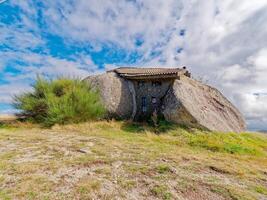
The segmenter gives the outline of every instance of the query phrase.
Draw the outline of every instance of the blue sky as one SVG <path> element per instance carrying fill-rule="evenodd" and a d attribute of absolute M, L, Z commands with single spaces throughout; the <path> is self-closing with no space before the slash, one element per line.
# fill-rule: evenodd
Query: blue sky
<path fill-rule="evenodd" d="M 90 74 L 96 74 L 118 66 L 143 66 L 178 67 L 186 65 L 196 79 L 200 79 L 220 89 L 243 113 L 250 129 L 267 129 L 267 25 L 267 0 L 261 0 L 256 1 L 246 0 L 239 1 L 233 0 L 208 0 L 204 1 L 196 0 L 112 0 L 108 1 L 96 0 L 66 0 L 62 1 L 46 0 L 9 0 L 0 2 L 0 112 L 4 113 L 15 112 L 10 105 L 13 95 L 30 90 L 30 86 L 38 73 L 48 77 L 65 76 L 83 78 Z"/>

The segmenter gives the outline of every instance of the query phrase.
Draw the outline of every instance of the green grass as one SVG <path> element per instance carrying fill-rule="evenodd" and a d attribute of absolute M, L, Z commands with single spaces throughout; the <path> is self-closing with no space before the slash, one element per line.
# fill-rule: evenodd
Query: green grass
<path fill-rule="evenodd" d="M 180 144 L 186 144 L 192 146 L 190 147 L 205 149 L 214 152 L 219 152 L 233 154 L 256 155 L 254 156 L 261 155 L 266 155 L 267 144 L 266 143 L 266 138 L 259 134 L 241 133 L 242 134 L 231 133 L 227 133 L 215 132 L 195 130 L 181 129 L 180 127 L 180 131 L 170 131 L 169 133 L 179 138 Z"/>
<path fill-rule="evenodd" d="M 255 133 L 230 133 L 214 132 L 202 130 L 194 129 L 190 129 L 186 127 L 172 124 L 163 122 L 163 132 L 159 132 L 161 126 L 154 128 L 148 125 L 144 124 L 135 124 L 120 122 L 122 124 L 121 128 L 121 132 L 117 132 L 116 136 L 121 137 L 125 136 L 128 138 L 129 134 L 143 133 L 137 139 L 145 139 L 141 136 L 148 133 L 152 135 L 150 138 L 154 141 L 160 143 L 158 147 L 163 146 L 169 143 L 182 146 L 187 145 L 194 148 L 199 149 L 207 150 L 213 152 L 218 152 L 223 153 L 245 155 L 262 156 L 266 156 L 267 150 L 267 142 L 266 138 L 263 134 Z M 111 131 L 109 125 L 101 128 L 104 132 L 107 128 L 109 133 Z"/>
<path fill-rule="evenodd" d="M 262 186 L 257 186 L 254 188 L 256 192 L 261 193 L 259 194 L 267 195 L 267 188 Z"/>
<path fill-rule="evenodd" d="M 101 102 L 98 92 L 91 89 L 89 85 L 85 82 L 78 80 L 73 80 L 69 79 L 61 78 L 54 80 L 48 80 L 38 77 L 36 81 L 33 86 L 33 91 L 22 94 L 14 97 L 14 102 L 13 104 L 16 109 L 21 110 L 21 115 L 25 117 L 29 120 L 33 122 L 40 123 L 46 126 L 51 126 L 55 124 L 64 124 L 82 122 L 94 119 L 102 118 L 105 114 L 105 110 Z"/>
<path fill-rule="evenodd" d="M 158 165 L 156 168 L 156 171 L 161 174 L 164 174 L 170 172 L 171 170 L 169 166 L 165 164 L 160 164 L 162 165 Z"/>
<path fill-rule="evenodd" d="M 171 194 L 168 190 L 168 187 L 164 185 L 157 185 L 155 186 L 151 189 L 151 193 L 155 196 L 162 199 L 167 200 L 168 200 L 172 199 L 172 195 Z"/>
<path fill-rule="evenodd" d="M 0 190 L 0 199 L 3 200 L 11 200 L 10 196 L 7 194 L 7 192 Z"/>

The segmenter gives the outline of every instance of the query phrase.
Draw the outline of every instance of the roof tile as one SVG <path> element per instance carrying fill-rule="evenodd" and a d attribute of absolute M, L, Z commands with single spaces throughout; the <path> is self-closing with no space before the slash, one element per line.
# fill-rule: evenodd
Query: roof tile
<path fill-rule="evenodd" d="M 129 77 L 137 77 L 158 76 L 162 76 L 163 78 L 166 76 L 172 75 L 173 76 L 177 75 L 177 76 L 186 72 L 186 70 L 185 69 L 177 68 L 143 68 L 125 67 L 120 67 L 122 68 L 118 68 L 110 71 L 112 71 L 115 72 L 121 76 L 126 78 Z"/>

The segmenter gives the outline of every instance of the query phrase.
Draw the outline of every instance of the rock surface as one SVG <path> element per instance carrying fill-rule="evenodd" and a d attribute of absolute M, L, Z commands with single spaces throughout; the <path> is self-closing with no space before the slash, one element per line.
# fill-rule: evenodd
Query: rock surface
<path fill-rule="evenodd" d="M 124 79 L 119 77 L 116 73 L 110 72 L 111 73 L 100 74 L 102 75 L 90 76 L 85 79 L 92 87 L 99 90 L 101 98 L 107 110 L 110 117 L 128 119 L 131 117 L 133 104 L 132 102 L 132 98 L 128 85 L 127 81 Z"/>
<path fill-rule="evenodd" d="M 246 127 L 245 122 L 242 116 L 238 110 L 216 89 L 209 86 L 203 84 L 195 80 L 186 77 L 182 77 L 181 80 L 175 80 L 172 89 L 169 91 L 164 100 L 164 104 L 165 108 L 163 112 L 166 120 L 182 124 L 192 125 L 198 127 L 200 127 L 215 131 L 232 132 L 240 132 L 245 131 Z"/>

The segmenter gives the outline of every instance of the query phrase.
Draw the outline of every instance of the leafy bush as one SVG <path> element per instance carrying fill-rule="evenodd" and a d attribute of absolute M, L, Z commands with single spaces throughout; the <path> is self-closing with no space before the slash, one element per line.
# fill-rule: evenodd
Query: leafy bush
<path fill-rule="evenodd" d="M 63 124 L 81 122 L 94 119 L 98 119 L 104 116 L 105 110 L 100 100 L 99 93 L 91 89 L 89 85 L 83 81 L 60 78 L 56 80 L 48 80 L 38 77 L 33 87 L 33 91 L 22 94 L 14 97 L 14 101 L 13 104 L 16 109 L 21 110 L 21 114 L 28 120 L 39 123 L 43 124 L 46 126 L 51 126 L 55 124 Z"/>

